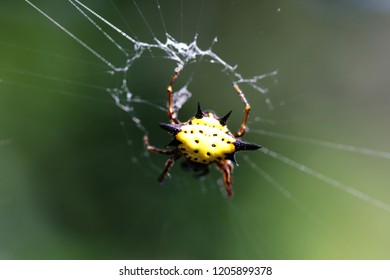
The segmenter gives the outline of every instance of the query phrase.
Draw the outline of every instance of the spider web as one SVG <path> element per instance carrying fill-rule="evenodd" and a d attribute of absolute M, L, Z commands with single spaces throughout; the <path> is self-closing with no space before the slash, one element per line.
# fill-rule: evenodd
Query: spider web
<path fill-rule="evenodd" d="M 25 134 L 11 129 L 11 134 L 0 135 L 0 149 L 11 158 L 8 179 L 3 179 L 4 185 L 30 186 L 4 189 L 1 202 L 8 209 L 18 210 L 14 198 L 26 193 L 23 209 L 35 209 L 31 214 L 41 229 L 33 231 L 37 237 L 41 231 L 52 236 L 42 254 L 47 258 L 63 257 L 76 258 L 223 258 L 386 258 L 389 254 L 380 249 L 388 244 L 390 202 L 388 189 L 389 147 L 386 141 L 389 137 L 382 128 L 388 115 L 385 110 L 372 109 L 378 104 L 386 104 L 386 99 L 376 88 L 374 97 L 366 98 L 363 88 L 378 77 L 353 72 L 353 77 L 363 75 L 365 84 L 344 90 L 340 85 L 350 85 L 342 80 L 322 82 L 323 89 L 316 84 L 316 77 L 329 72 L 314 74 L 303 67 L 299 75 L 285 65 L 284 60 L 297 64 L 292 56 L 279 57 L 280 49 L 274 50 L 276 31 L 266 25 L 272 23 L 277 31 L 297 19 L 286 15 L 298 8 L 285 3 L 259 4 L 255 10 L 251 3 L 188 3 L 182 0 L 176 3 L 133 1 L 66 1 L 59 7 L 43 2 L 25 0 L 29 16 L 41 19 L 46 29 L 57 29 L 56 35 L 78 54 L 77 58 L 57 54 L 55 40 L 49 37 L 37 47 L 26 47 L 3 41 L 5 46 L 45 61 L 61 62 L 62 67 L 47 65 L 43 72 L 2 64 L 2 86 L 68 97 L 71 101 L 54 103 L 49 109 L 65 107 L 76 100 L 85 100 L 84 110 L 90 112 L 110 108 L 107 114 L 116 116 L 108 121 L 98 117 L 77 126 L 58 120 L 53 122 L 62 130 L 43 129 L 53 141 L 74 130 L 93 129 L 115 133 L 113 137 L 101 142 L 100 153 L 93 144 L 100 138 L 92 137 L 84 145 L 86 162 L 80 165 L 78 157 L 65 158 L 60 166 L 70 168 L 60 172 L 54 168 L 42 175 L 22 176 L 17 180 L 13 172 L 31 169 L 23 154 L 37 155 L 27 150 L 14 148 Z M 152 145 L 162 147 L 170 141 L 166 134 L 158 130 L 157 123 L 166 121 L 166 87 L 174 70 L 181 69 L 181 74 L 174 86 L 174 102 L 180 118 L 184 120 L 192 116 L 198 101 L 205 107 L 222 114 L 234 110 L 229 126 L 233 130 L 239 127 L 243 105 L 231 86 L 232 81 L 239 84 L 252 106 L 249 122 L 249 132 L 243 139 L 263 145 L 259 153 L 249 153 L 238 156 L 239 165 L 233 175 L 236 197 L 231 201 L 224 198 L 221 174 L 215 171 L 200 181 L 181 170 L 179 162 L 173 168 L 165 185 L 160 186 L 155 182 L 163 167 L 165 158 L 145 152 L 142 142 L 142 135 L 148 133 Z M 61 251 L 56 256 L 50 249 L 51 243 L 56 248 L 75 242 L 85 243 L 85 235 L 106 239 L 91 256 L 83 252 L 96 244 L 79 245 L 80 253 Z M 318 22 L 313 30 L 302 28 L 310 19 L 306 18 L 297 26 L 308 33 L 292 32 L 306 37 L 311 36 L 323 43 L 327 39 L 317 34 L 330 31 Z M 66 182 L 48 193 L 46 186 L 58 184 L 56 180 L 48 179 L 50 172 L 58 175 L 53 178 L 73 177 L 86 179 Z M 224 17 L 241 19 L 247 30 L 240 30 L 231 24 L 227 33 L 219 22 L 228 22 Z M 350 22 L 356 23 L 355 12 L 351 8 L 337 24 L 348 30 Z M 5 257 L 25 257 L 25 253 L 11 245 L 4 247 Z M 70 65 L 82 68 L 76 76 L 60 70 Z M 380 65 L 371 68 L 372 72 L 383 73 L 387 67 Z M 258 20 L 258 14 L 250 11 L 261 9 L 264 19 Z M 317 44 L 312 42 L 305 48 L 316 51 Z M 40 163 L 46 165 L 56 160 L 47 158 Z M 37 201 L 43 204 L 42 210 L 33 206 Z M 299 48 L 291 45 L 292 52 L 300 54 Z M 110 163 L 104 168 L 98 169 L 104 160 Z M 318 10 L 309 10 L 310 17 L 318 14 Z M 9 238 L 10 232 L 2 232 L 3 238 Z M 83 119 L 83 113 L 70 120 Z M 72 154 L 72 147 L 65 146 L 65 150 Z M 371 116 L 361 117 L 362 110 Z M 286 72 L 298 81 L 291 81 Z M 10 220 L 3 216 L 3 220 L 10 225 Z M 227 51 L 230 44 L 235 51 Z M 41 135 L 37 141 L 45 143 Z"/>

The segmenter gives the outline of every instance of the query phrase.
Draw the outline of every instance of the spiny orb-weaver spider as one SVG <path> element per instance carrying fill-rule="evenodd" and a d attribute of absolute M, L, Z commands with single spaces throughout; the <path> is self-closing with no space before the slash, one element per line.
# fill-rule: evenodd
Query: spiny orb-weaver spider
<path fill-rule="evenodd" d="M 197 109 L 196 115 L 185 122 L 180 122 L 177 117 L 177 113 L 174 109 L 173 98 L 173 85 L 179 75 L 182 68 L 179 66 L 174 73 L 167 88 L 168 100 L 168 116 L 170 119 L 170 124 L 160 123 L 160 127 L 173 135 L 173 140 L 165 147 L 171 147 L 174 149 L 160 149 L 150 145 L 148 135 L 144 135 L 144 144 L 147 150 L 152 152 L 172 156 L 166 161 L 164 170 L 158 178 L 159 183 L 163 181 L 176 160 L 182 157 L 186 158 L 182 165 L 183 169 L 190 171 L 194 171 L 196 177 L 201 177 L 207 175 L 209 171 L 209 165 L 215 163 L 222 172 L 226 191 L 228 198 L 232 196 L 232 180 L 233 162 L 236 166 L 235 152 L 245 150 L 256 150 L 260 148 L 259 145 L 241 141 L 240 138 L 246 133 L 246 124 L 250 110 L 250 106 L 243 93 L 240 89 L 237 84 L 233 83 L 233 87 L 240 97 L 245 106 L 245 111 L 243 120 L 240 129 L 237 133 L 230 132 L 226 124 L 229 117 L 232 111 L 220 118 L 215 113 L 208 111 L 203 112 L 199 103 Z"/>

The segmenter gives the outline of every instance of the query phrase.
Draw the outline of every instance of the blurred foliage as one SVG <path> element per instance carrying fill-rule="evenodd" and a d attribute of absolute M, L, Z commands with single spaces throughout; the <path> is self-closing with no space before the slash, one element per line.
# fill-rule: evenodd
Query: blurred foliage
<path fill-rule="evenodd" d="M 218 182 L 222 176 L 216 169 L 204 180 L 194 179 L 177 165 L 172 170 L 170 179 L 161 187 L 156 181 L 166 158 L 156 155 L 146 155 L 142 145 L 142 132 L 136 128 L 130 116 L 116 106 L 106 89 L 120 86 L 120 81 L 107 73 L 107 68 L 90 53 L 23 1 L 2 1 L 0 8 L 1 39 L 0 44 L 0 161 L 0 258 L 7 259 L 377 259 L 389 259 L 390 213 L 261 153 L 248 153 L 249 159 L 262 168 L 295 198 L 288 198 L 247 163 L 242 155 L 238 156 L 239 165 L 234 172 L 235 199 L 226 200 Z M 214 37 L 219 37 L 213 50 L 247 76 L 279 71 L 276 79 L 263 80 L 276 109 L 269 111 L 262 97 L 250 88 L 244 88 L 252 107 L 248 134 L 245 139 L 262 145 L 390 205 L 390 159 L 365 155 L 264 136 L 255 132 L 260 129 L 390 152 L 388 76 L 390 66 L 388 52 L 390 41 L 385 27 L 390 25 L 388 10 L 369 6 L 370 1 L 343 1 L 338 5 L 323 1 L 277 1 L 160 1 L 166 29 L 176 38 L 189 42 L 199 33 L 198 42 L 203 49 L 209 47 Z M 192 78 L 190 86 L 193 96 L 180 112 L 181 119 L 192 117 L 197 102 L 221 115 L 233 109 L 230 127 L 237 130 L 242 117 L 243 107 L 220 68 L 204 61 L 187 67 L 175 86 L 179 88 Z M 147 57 L 136 62 L 129 72 L 128 83 L 138 97 L 165 106 L 165 89 L 175 64 L 158 55 Z M 116 65 L 126 60 L 67 2 L 43 0 L 33 2 Z M 110 1 L 84 1 L 90 7 L 130 34 L 133 30 L 140 40 L 152 41 L 153 37 L 131 1 L 114 1 L 120 15 Z M 166 113 L 141 104 L 134 104 L 135 112 L 149 131 L 152 144 L 162 148 L 171 138 L 157 127 L 157 122 L 166 121 Z M 153 32 L 162 40 L 165 33 L 154 1 L 138 1 Z M 124 40 L 118 39 L 121 45 L 130 48 Z"/>

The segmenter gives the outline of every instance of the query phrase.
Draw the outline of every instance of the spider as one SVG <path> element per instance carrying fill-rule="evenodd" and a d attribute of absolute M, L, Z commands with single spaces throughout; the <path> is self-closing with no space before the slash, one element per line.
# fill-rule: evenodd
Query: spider
<path fill-rule="evenodd" d="M 172 134 L 173 138 L 167 146 L 173 149 L 160 149 L 149 144 L 149 139 L 146 133 L 144 137 L 144 144 L 147 150 L 154 153 L 172 156 L 166 161 L 164 170 L 158 178 L 158 182 L 162 183 L 169 171 L 174 164 L 176 160 L 182 157 L 185 159 L 182 163 L 183 170 L 193 171 L 196 177 L 201 177 L 209 174 L 209 165 L 213 163 L 219 168 L 223 175 L 224 184 L 228 198 L 233 195 L 232 186 L 232 179 L 233 163 L 238 166 L 235 156 L 235 152 L 245 150 L 258 150 L 261 146 L 254 144 L 241 141 L 240 138 L 245 134 L 247 121 L 250 110 L 250 106 L 244 94 L 235 82 L 232 87 L 238 94 L 245 106 L 245 111 L 242 123 L 240 129 L 237 133 L 232 133 L 227 127 L 227 121 L 232 111 L 228 112 L 225 116 L 219 117 L 214 113 L 210 111 L 202 111 L 200 104 L 198 103 L 197 111 L 194 117 L 185 122 L 180 122 L 177 117 L 177 111 L 175 111 L 173 101 L 173 85 L 179 75 L 182 68 L 178 67 L 172 76 L 169 84 L 167 88 L 168 102 L 168 108 L 167 112 L 170 120 L 170 124 L 160 123 L 160 127 Z"/>

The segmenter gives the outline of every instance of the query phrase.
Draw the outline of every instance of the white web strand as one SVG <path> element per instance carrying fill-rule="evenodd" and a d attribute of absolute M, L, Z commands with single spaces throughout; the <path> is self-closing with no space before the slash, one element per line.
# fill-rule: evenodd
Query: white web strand
<path fill-rule="evenodd" d="M 127 56 L 128 55 L 126 51 L 106 32 L 91 18 L 79 7 L 72 1 L 70 0 L 69 1 L 78 11 L 79 12 L 96 28 L 115 46 L 116 47 L 124 54 Z"/>
<path fill-rule="evenodd" d="M 236 71 L 237 65 L 231 65 L 224 61 L 222 58 L 212 51 L 212 47 L 217 41 L 216 37 L 209 48 L 204 50 L 197 45 L 197 34 L 195 34 L 193 42 L 187 43 L 178 41 L 167 33 L 166 34 L 165 42 L 162 42 L 156 37 L 141 10 L 135 0 L 133 2 L 154 37 L 154 42 L 150 43 L 139 41 L 130 36 L 78 0 L 68 0 L 68 2 L 116 47 L 127 57 L 125 65 L 121 66 L 116 66 L 55 20 L 35 5 L 28 0 L 24 0 L 30 5 L 97 58 L 111 69 L 115 73 L 123 73 L 121 88 L 107 89 L 117 105 L 123 110 L 132 114 L 132 119 L 138 128 L 145 132 L 145 129 L 140 119 L 133 114 L 132 102 L 144 102 L 146 101 L 135 97 L 129 89 L 126 78 L 126 74 L 128 70 L 132 65 L 134 61 L 142 57 L 144 50 L 152 51 L 153 49 L 161 51 L 165 54 L 165 59 L 177 62 L 177 67 L 183 68 L 186 64 L 196 62 L 203 58 L 208 58 L 209 63 L 221 65 L 222 71 L 226 73 L 238 84 L 246 84 L 262 94 L 269 109 L 273 108 L 271 100 L 267 95 L 268 91 L 258 83 L 265 78 L 275 76 L 277 71 L 255 76 L 251 78 L 246 78 Z M 338 181 L 268 149 L 262 148 L 262 152 L 306 173 L 322 181 L 327 183 L 371 204 L 390 212 L 390 206 Z M 293 141 L 302 142 L 357 153 L 385 158 L 390 158 L 390 153 L 363 148 L 323 141 L 276 133 L 258 129 L 254 129 L 252 132 Z M 135 52 L 131 54 L 127 53 L 123 47 L 104 31 L 102 27 L 90 17 L 86 14 L 88 13 L 113 30 L 128 40 L 133 46 Z M 188 100 L 191 95 L 186 86 L 182 89 L 186 94 L 174 95 L 176 99 L 175 103 L 179 108 Z M 160 13 L 161 19 L 163 21 L 160 3 L 157 6 Z"/>
<path fill-rule="evenodd" d="M 148 43 L 136 40 L 114 25 L 78 0 L 68 0 L 76 9 L 83 16 L 117 48 L 128 57 L 124 66 L 116 66 L 71 32 L 55 20 L 42 10 L 28 0 L 24 0 L 30 5 L 78 43 L 110 68 L 115 73 L 120 72 L 124 73 L 124 80 L 120 90 L 109 91 L 119 107 L 128 112 L 131 111 L 130 105 L 133 95 L 126 85 L 126 73 L 136 59 L 141 58 L 145 50 L 150 51 L 154 49 L 164 52 L 166 60 L 171 60 L 177 62 L 177 66 L 182 68 L 185 64 L 193 63 L 204 57 L 208 58 L 209 63 L 221 65 L 223 71 L 237 84 L 245 84 L 251 87 L 264 96 L 265 102 L 271 111 L 273 108 L 271 100 L 267 95 L 268 91 L 258 83 L 266 77 L 277 75 L 277 70 L 267 74 L 255 76 L 251 78 L 246 78 L 236 71 L 237 65 L 231 65 L 224 61 L 222 58 L 212 51 L 213 44 L 217 42 L 216 37 L 208 49 L 202 50 L 197 44 L 197 34 L 195 34 L 193 42 L 187 43 L 178 41 L 167 33 L 166 34 L 165 42 L 161 42 L 153 33 L 155 43 Z M 135 52 L 131 55 L 126 52 L 106 31 L 90 17 L 86 14 L 87 12 L 96 18 L 108 27 L 121 35 L 131 43 Z M 133 1 L 143 18 L 148 28 L 152 31 L 137 3 Z M 161 13 L 161 8 L 159 4 L 158 8 Z"/>
<path fill-rule="evenodd" d="M 246 154 L 243 158 L 248 163 L 250 167 L 254 170 L 270 184 L 296 207 L 304 213 L 308 217 L 311 219 L 321 227 L 332 233 L 339 239 L 345 242 L 345 240 L 338 234 L 327 224 L 296 198 L 287 189 L 262 168 L 248 157 Z"/>
<path fill-rule="evenodd" d="M 266 136 L 292 141 L 319 146 L 345 151 L 353 153 L 382 158 L 386 159 L 390 159 L 390 153 L 388 152 L 376 150 L 364 147 L 360 147 L 349 145 L 320 140 L 315 139 L 305 138 L 297 136 L 285 134 L 259 129 L 251 129 L 251 133 L 255 133 Z"/>
<path fill-rule="evenodd" d="M 376 207 L 386 211 L 390 213 L 390 205 L 385 203 L 366 194 L 353 188 L 353 187 L 338 181 L 334 179 L 315 170 L 293 160 L 278 153 L 264 147 L 260 149 L 261 152 L 286 164 L 293 167 L 326 183 L 329 185 L 341 190 L 351 195 Z"/>
<path fill-rule="evenodd" d="M 110 68 L 113 70 L 116 70 L 116 66 L 115 68 L 110 62 L 88 45 L 81 40 L 76 36 L 60 24 L 51 17 L 29 1 L 25 0 L 25 1 L 40 13 L 48 19 L 55 25 L 72 38 L 91 53 L 97 57 L 97 58 L 103 62 Z"/>
<path fill-rule="evenodd" d="M 302 210 L 305 214 L 309 216 L 314 217 L 314 214 L 308 209 L 300 202 L 283 186 L 278 182 L 269 174 L 257 164 L 250 159 L 246 154 L 243 158 L 249 165 L 252 169 L 253 169 L 262 177 L 268 182 L 279 192 L 285 197 L 293 203 L 298 209 Z M 316 219 L 318 219 L 317 216 Z"/>
<path fill-rule="evenodd" d="M 122 20 L 124 24 L 114 25 L 116 19 L 111 16 L 101 17 L 107 13 L 99 9 L 108 7 L 98 6 L 95 11 L 89 8 L 86 0 L 68 0 L 63 3 L 71 9 L 70 13 L 76 20 L 81 18 L 82 26 L 78 21 L 67 23 L 68 18 L 63 22 L 61 16 L 57 17 L 39 1 L 25 0 L 30 6 L 24 5 L 59 33 L 87 54 L 81 59 L 75 59 L 66 57 L 62 59 L 74 60 L 76 64 L 87 63 L 99 68 L 99 79 L 103 69 L 110 79 L 108 87 L 104 79 L 104 86 L 98 86 L 102 83 L 88 82 L 72 81 L 68 79 L 40 73 L 19 72 L 18 74 L 30 76 L 37 79 L 52 81 L 59 83 L 77 85 L 86 89 L 90 88 L 97 89 L 92 92 L 78 88 L 76 92 L 70 92 L 65 89 L 74 87 L 66 87 L 59 89 L 51 88 L 50 82 L 40 87 L 34 85 L 29 88 L 82 98 L 87 98 L 95 101 L 106 102 L 115 108 L 119 108 L 120 125 L 128 145 L 134 145 L 134 149 L 126 147 L 124 157 L 127 162 L 125 166 L 121 166 L 117 173 L 124 176 L 123 182 L 128 182 L 131 175 L 141 174 L 143 178 L 154 180 L 163 168 L 163 158 L 150 156 L 137 137 L 142 133 L 149 134 L 147 123 L 157 122 L 151 115 L 146 117 L 148 110 L 161 114 L 166 113 L 166 100 L 164 93 L 165 88 L 161 88 L 160 93 L 142 92 L 136 92 L 135 87 L 142 83 L 143 79 L 139 79 L 136 84 L 134 75 L 145 75 L 146 64 L 141 66 L 143 73 L 137 71 L 137 67 L 145 61 L 156 64 L 163 60 L 168 67 L 164 72 L 167 76 L 172 73 L 175 67 L 185 68 L 185 72 L 175 87 L 173 98 L 174 111 L 178 113 L 185 106 L 192 96 L 191 92 L 193 83 L 191 74 L 189 70 L 196 68 L 198 63 L 202 62 L 210 64 L 219 71 L 219 75 L 240 85 L 247 95 L 255 92 L 257 98 L 266 104 L 269 110 L 278 109 L 278 105 L 274 100 L 285 100 L 290 92 L 283 91 L 286 95 L 281 97 L 273 89 L 271 93 L 263 85 L 264 79 L 275 79 L 278 71 L 274 71 L 260 75 L 256 72 L 247 77 L 238 72 L 242 70 L 225 56 L 221 57 L 222 52 L 216 51 L 217 37 L 211 42 L 204 44 L 200 40 L 205 34 L 199 30 L 201 20 L 199 15 L 198 25 L 195 20 L 188 21 L 188 26 L 196 30 L 192 37 L 183 37 L 184 7 L 186 3 L 181 0 L 175 6 L 180 5 L 180 15 L 174 18 L 177 29 L 169 30 L 171 17 L 165 23 L 163 11 L 172 16 L 176 10 L 168 10 L 164 1 L 154 0 L 158 14 L 146 9 L 142 10 L 144 3 L 138 0 L 133 0 L 126 2 L 135 13 L 135 17 L 139 16 L 137 22 L 125 12 L 111 0 L 106 1 L 112 5 Z M 259 164 L 258 160 L 251 156 L 262 156 L 258 153 L 242 156 L 254 180 L 260 180 L 280 198 L 287 208 L 280 208 L 284 211 L 275 212 L 273 217 L 266 210 L 261 217 L 256 204 L 249 205 L 243 196 L 226 202 L 227 206 L 231 208 L 221 220 L 224 224 L 220 227 L 205 228 L 216 241 L 222 243 L 223 249 L 227 252 L 233 248 L 240 250 L 242 258 L 256 256 L 260 258 L 269 257 L 265 252 L 270 252 L 279 258 L 283 258 L 287 256 L 322 257 L 345 257 L 342 252 L 338 253 L 337 246 L 327 251 L 326 243 L 332 240 L 341 240 L 340 244 L 351 242 L 351 248 L 364 252 L 364 248 L 379 246 L 385 241 L 387 226 L 384 221 L 389 217 L 390 207 L 390 202 L 386 196 L 380 196 L 368 189 L 370 183 L 361 186 L 349 180 L 338 177 L 322 168 L 317 168 L 310 164 L 306 166 L 295 157 L 290 158 L 278 153 L 278 149 L 272 150 L 263 147 L 260 151 L 270 157 L 265 157 L 267 161 L 276 162 L 279 167 L 283 167 L 295 172 L 294 176 L 303 182 L 310 180 L 315 181 L 309 188 L 321 192 L 330 191 L 333 198 L 340 196 L 351 199 L 356 205 L 345 204 L 344 213 L 338 219 L 332 213 L 324 212 L 322 208 L 310 209 L 313 201 L 309 202 L 301 199 L 291 188 L 291 184 L 283 181 L 280 174 L 273 176 L 268 167 Z M 178 162 L 172 170 L 173 179 L 169 184 L 169 195 L 160 196 L 159 186 L 155 183 L 149 194 L 149 190 L 142 190 L 153 203 L 157 201 L 158 205 L 165 207 L 166 202 L 183 203 L 194 200 L 193 191 L 185 188 L 198 183 L 202 191 L 213 191 L 200 197 L 202 201 L 213 200 L 211 206 L 219 206 L 220 201 L 225 204 L 223 197 L 225 193 L 222 177 L 219 171 L 212 170 L 208 176 L 200 180 L 191 178 L 188 174 L 180 173 L 181 169 Z M 390 152 L 377 150 L 371 145 L 367 146 L 372 148 L 353 146 L 352 141 L 345 141 L 349 145 L 327 141 L 333 139 L 324 137 L 316 139 L 259 129 L 263 123 L 272 125 L 293 123 L 307 119 L 301 118 L 282 120 L 261 118 L 256 112 L 259 104 L 254 104 L 253 112 L 248 120 L 248 124 L 252 124 L 249 134 L 255 134 L 283 140 L 287 143 L 299 146 L 312 145 L 319 148 L 333 149 L 339 155 L 343 154 L 353 156 L 344 152 L 384 159 L 390 159 Z M 97 41 L 79 34 L 79 27 L 94 31 L 102 41 L 108 45 L 107 49 L 96 47 Z M 183 222 L 178 210 L 172 209 L 164 218 L 163 224 L 172 227 L 178 222 Z M 357 221 L 347 222 L 356 210 L 364 212 L 365 205 L 370 211 L 367 215 Z M 4 135 L 0 140 L 0 148 L 7 149 L 9 144 L 11 149 L 14 143 L 11 135 Z M 223 195 L 216 200 L 212 196 L 218 185 L 222 186 Z M 146 31 L 134 33 L 131 27 L 138 28 L 140 24 L 145 24 L 147 28 L 139 29 Z M 387 216 L 382 221 L 381 216 L 371 218 L 371 210 Z M 162 228 L 156 230 L 160 234 L 167 235 L 171 231 Z M 224 247 L 224 232 L 228 232 L 225 239 L 230 240 L 231 245 Z M 263 217 L 271 217 L 274 222 L 268 224 L 263 222 Z M 136 231 L 141 233 L 145 230 L 142 223 Z M 201 15 L 205 4 L 204 0 L 198 3 L 201 8 Z M 162 30 L 153 28 L 155 24 L 161 24 Z M 182 80 L 186 75 L 191 76 L 188 82 Z M 201 227 L 207 224 L 207 219 L 202 219 Z M 299 231 L 294 233 L 294 225 L 299 225 Z M 288 209 L 294 209 L 293 215 L 287 214 Z M 226 231 L 230 222 L 232 226 L 232 231 Z M 237 179 L 237 186 L 246 183 L 245 179 L 240 183 Z M 172 187 L 177 189 L 182 188 L 184 192 L 176 192 Z M 94 74 L 88 67 L 88 77 Z M 115 164 L 123 163 L 114 157 Z M 48 58 L 53 54 L 42 52 Z M 346 171 L 345 166 L 340 165 L 341 171 Z M 0 204 L 5 203 L 5 198 L 1 197 Z M 368 249 L 365 256 L 372 257 Z M 360 165 L 357 165 L 355 172 L 359 172 Z M 122 173 L 122 167 L 126 168 L 126 173 Z M 315 125 L 322 125 L 317 119 Z M 362 252 L 356 252 L 358 256 L 362 256 Z M 163 139 L 157 139 L 155 144 L 159 145 L 158 141 Z M 253 53 L 248 55 L 253 56 L 259 54 Z M 369 165 L 370 171 L 375 170 Z M 149 18 L 149 14 L 156 18 Z M 161 23 L 157 23 L 160 16 Z M 169 33 L 178 35 L 173 37 Z M 319 200 L 317 196 L 311 198 Z M 331 240 L 332 235 L 337 238 Z M 167 179 L 171 176 L 168 172 Z M 355 231 L 361 233 L 356 235 Z M 385 236 L 382 240 L 381 234 Z M 141 89 L 146 85 L 142 84 Z M 92 0 L 91 5 L 95 5 Z M 118 60 L 116 54 L 120 56 Z"/>

